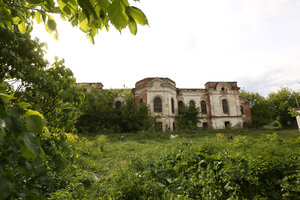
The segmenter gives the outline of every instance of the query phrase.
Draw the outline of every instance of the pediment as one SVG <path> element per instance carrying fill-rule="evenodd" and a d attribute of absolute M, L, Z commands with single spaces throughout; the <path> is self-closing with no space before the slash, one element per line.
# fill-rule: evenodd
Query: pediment
<path fill-rule="evenodd" d="M 145 86 L 148 87 L 163 88 L 167 87 L 173 89 L 177 90 L 176 89 L 176 87 L 175 87 L 169 83 L 159 78 L 156 78 L 148 82 Z"/>
<path fill-rule="evenodd" d="M 217 85 L 216 90 L 221 92 L 222 91 L 227 91 L 232 90 L 232 89 L 231 85 L 226 82 L 219 82 Z"/>

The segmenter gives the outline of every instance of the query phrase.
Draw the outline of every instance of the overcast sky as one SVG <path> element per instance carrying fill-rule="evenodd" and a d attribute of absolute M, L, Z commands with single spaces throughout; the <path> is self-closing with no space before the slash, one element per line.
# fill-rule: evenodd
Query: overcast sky
<path fill-rule="evenodd" d="M 140 0 L 139 4 L 132 2 L 146 14 L 150 26 L 138 27 L 138 32 L 136 36 L 131 35 L 128 29 L 124 30 L 121 34 L 111 26 L 110 32 L 102 31 L 95 38 L 95 46 L 91 43 L 79 29 L 71 27 L 70 23 L 58 20 L 59 42 L 53 40 L 51 36 L 46 33 L 43 26 L 34 26 L 34 35 L 48 43 L 48 50 L 47 59 L 53 61 L 54 56 L 65 59 L 66 66 L 72 70 L 78 82 L 102 82 L 105 88 L 121 88 L 125 85 L 130 88 L 134 87 L 135 82 L 147 77 L 168 77 L 175 81 L 178 88 L 204 88 L 204 84 L 209 81 L 237 81 L 239 86 L 247 91 L 257 92 L 265 96 L 272 91 L 276 91 L 281 86 L 286 86 L 296 90 L 300 90 L 300 0 L 294 0 L 162 0 Z"/>

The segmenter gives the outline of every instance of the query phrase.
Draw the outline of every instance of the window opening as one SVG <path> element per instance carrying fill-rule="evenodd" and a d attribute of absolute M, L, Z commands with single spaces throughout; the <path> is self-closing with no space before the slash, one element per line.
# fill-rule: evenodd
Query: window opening
<path fill-rule="evenodd" d="M 179 109 L 181 107 L 183 107 L 183 101 L 178 101 L 178 105 Z"/>
<path fill-rule="evenodd" d="M 171 102 L 171 108 L 173 114 L 175 112 L 174 105 L 174 99 L 172 97 Z"/>
<path fill-rule="evenodd" d="M 223 113 L 228 114 L 228 104 L 226 99 L 223 99 L 222 102 Z"/>
<path fill-rule="evenodd" d="M 230 128 L 231 123 L 229 122 L 231 121 L 225 121 L 224 126 L 225 124 L 225 128 Z"/>
<path fill-rule="evenodd" d="M 139 104 L 142 104 L 143 102 L 143 98 L 140 98 L 139 100 Z"/>
<path fill-rule="evenodd" d="M 240 106 L 241 114 L 244 115 L 244 110 L 243 106 Z"/>
<path fill-rule="evenodd" d="M 181 114 L 182 113 L 182 109 L 184 105 L 183 101 L 178 101 L 178 113 Z"/>
<path fill-rule="evenodd" d="M 207 114 L 207 110 L 206 103 L 205 101 L 201 101 L 201 110 L 202 114 Z"/>
<path fill-rule="evenodd" d="M 115 104 L 115 108 L 118 109 L 122 108 L 121 107 L 121 102 L 119 101 L 118 100 Z"/>
<path fill-rule="evenodd" d="M 156 122 L 155 125 L 155 131 L 158 132 L 162 132 L 162 122 Z"/>
<path fill-rule="evenodd" d="M 195 108 L 195 103 L 192 99 L 189 104 L 190 106 L 194 106 Z"/>
<path fill-rule="evenodd" d="M 160 97 L 156 97 L 154 100 L 154 112 L 162 112 L 162 101 Z"/>

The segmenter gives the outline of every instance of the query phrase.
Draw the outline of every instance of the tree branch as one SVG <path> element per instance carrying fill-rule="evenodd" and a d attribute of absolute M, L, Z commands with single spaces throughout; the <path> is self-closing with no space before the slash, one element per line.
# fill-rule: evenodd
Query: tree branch
<path fill-rule="evenodd" d="M 60 14 L 60 13 L 52 11 L 47 11 L 43 9 L 40 9 L 32 7 L 28 7 L 20 5 L 10 4 L 6 4 L 8 9 L 14 9 L 19 8 L 25 10 L 31 10 L 40 12 L 49 13 L 56 14 Z"/>

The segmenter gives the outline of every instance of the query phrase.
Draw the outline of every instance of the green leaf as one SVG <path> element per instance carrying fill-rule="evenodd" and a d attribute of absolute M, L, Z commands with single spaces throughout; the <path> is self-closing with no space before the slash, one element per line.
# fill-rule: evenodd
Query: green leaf
<path fill-rule="evenodd" d="M 62 13 L 60 16 L 61 20 L 66 21 L 66 19 L 64 15 Z"/>
<path fill-rule="evenodd" d="M 78 3 L 82 9 L 88 19 L 89 22 L 90 20 L 90 16 L 93 15 L 96 19 L 97 17 L 97 15 L 94 9 L 94 7 L 91 3 L 91 1 L 87 0 L 77 0 L 78 2 Z"/>
<path fill-rule="evenodd" d="M 89 28 L 88 24 L 88 20 L 84 12 L 80 12 L 78 15 L 80 29 L 84 32 L 87 32 Z"/>
<path fill-rule="evenodd" d="M 109 1 L 110 0 L 97 0 L 98 3 L 102 9 L 103 9 L 106 13 L 108 9 L 111 4 Z"/>
<path fill-rule="evenodd" d="M 0 177 L 0 192 L 1 196 L 0 198 L 2 199 L 6 199 L 9 195 L 12 189 L 13 189 L 13 185 L 10 181 L 3 177 Z"/>
<path fill-rule="evenodd" d="M 37 23 L 40 24 L 43 20 L 40 12 L 35 12 L 35 15 L 34 16 Z"/>
<path fill-rule="evenodd" d="M 33 133 L 29 132 L 25 132 L 23 137 L 24 141 L 25 144 L 28 149 L 37 156 L 39 155 L 41 146 L 40 147 L 40 143 L 38 139 Z"/>
<path fill-rule="evenodd" d="M 43 0 L 26 0 L 26 2 L 28 2 L 30 4 L 39 4 L 43 2 Z"/>
<path fill-rule="evenodd" d="M 18 24 L 22 21 L 19 17 L 16 17 L 12 18 L 14 24 Z"/>
<path fill-rule="evenodd" d="M 122 2 L 121 0 L 114 0 L 110 6 L 108 12 L 109 17 L 111 22 L 115 27 L 116 29 L 120 31 L 126 27 L 128 23 L 129 19 L 129 18 L 125 12 L 125 6 Z"/>
<path fill-rule="evenodd" d="M 122 0 L 122 2 L 125 6 L 126 7 L 130 5 L 128 1 L 129 0 Z"/>
<path fill-rule="evenodd" d="M 130 18 L 129 23 L 129 28 L 130 32 L 134 35 L 136 35 L 137 31 L 137 26 L 135 22 L 132 18 Z"/>
<path fill-rule="evenodd" d="M 51 31 L 57 30 L 56 29 L 56 22 L 52 19 L 48 19 L 47 24 Z"/>
<path fill-rule="evenodd" d="M 6 102 L 11 99 L 15 99 L 15 97 L 13 97 L 13 96 L 2 93 L 0 93 L 0 98 Z"/>
<path fill-rule="evenodd" d="M 86 36 L 92 43 L 93 45 L 94 43 L 94 38 L 91 34 L 87 34 L 87 36 Z"/>
<path fill-rule="evenodd" d="M 21 33 L 24 34 L 26 31 L 25 23 L 24 22 L 20 22 L 22 23 L 18 24 L 18 28 Z"/>
<path fill-rule="evenodd" d="M 60 40 L 58 38 L 58 34 L 57 30 L 53 31 L 55 32 L 53 35 L 53 39 L 57 41 Z"/>
<path fill-rule="evenodd" d="M 21 102 L 14 104 L 22 108 L 26 108 L 31 107 L 31 104 L 26 102 Z"/>
<path fill-rule="evenodd" d="M 30 159 L 35 159 L 37 156 L 27 148 L 27 147 L 25 144 L 20 147 L 20 151 L 23 157 L 24 157 L 29 160 Z"/>
<path fill-rule="evenodd" d="M 5 130 L 10 133 L 15 134 L 13 135 L 17 136 L 21 133 L 25 131 L 24 121 L 23 119 L 19 117 L 16 117 L 9 115 L 4 118 L 5 124 Z"/>
<path fill-rule="evenodd" d="M 34 115 L 40 116 L 43 120 L 44 118 L 44 116 L 40 113 L 39 112 L 34 110 L 28 109 L 26 113 L 25 112 L 25 117 L 31 116 Z"/>
<path fill-rule="evenodd" d="M 129 16 L 134 19 L 134 20 L 137 24 L 144 25 L 148 24 L 148 21 L 145 15 L 141 10 L 137 8 L 132 6 L 133 7 L 128 7 L 126 8 L 126 12 L 128 15 Z"/>
<path fill-rule="evenodd" d="M 36 134 L 38 134 L 42 133 L 43 127 L 43 122 L 41 117 L 37 115 L 32 115 L 27 117 L 26 116 L 25 123 L 26 121 L 26 126 L 27 130 Z"/>

